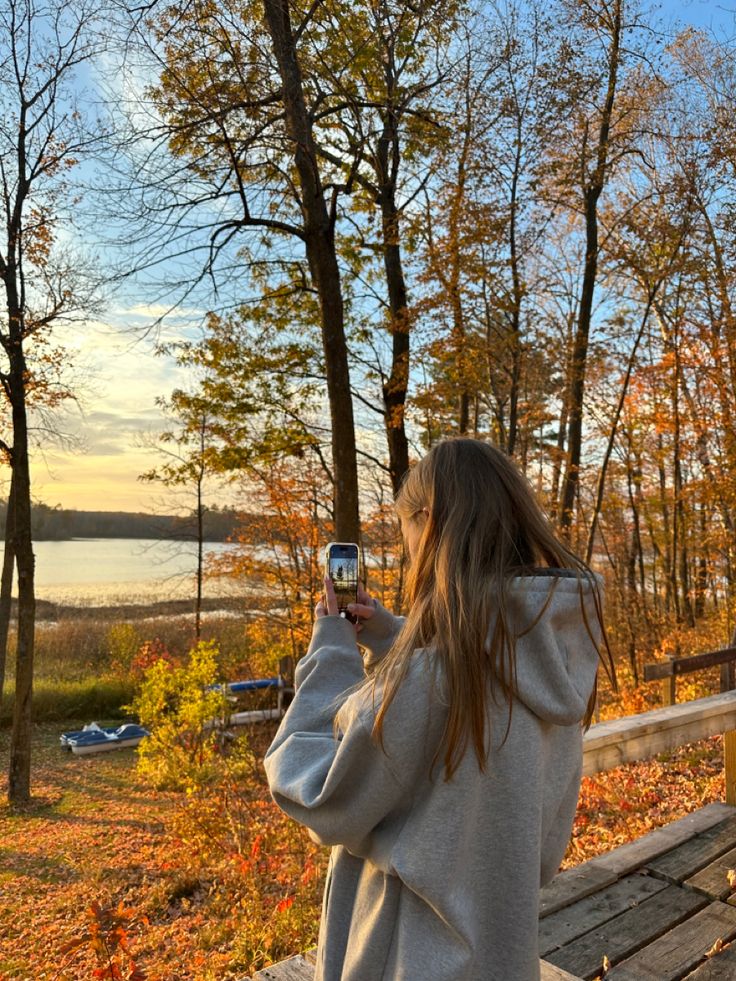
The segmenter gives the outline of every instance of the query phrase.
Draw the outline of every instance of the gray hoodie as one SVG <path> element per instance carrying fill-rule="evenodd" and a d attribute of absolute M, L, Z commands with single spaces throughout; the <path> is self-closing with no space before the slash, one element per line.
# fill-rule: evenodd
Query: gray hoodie
<path fill-rule="evenodd" d="M 384 748 L 371 739 L 375 709 L 371 697 L 353 689 L 366 675 L 352 624 L 336 616 L 317 620 L 308 654 L 297 665 L 295 697 L 266 756 L 265 767 L 274 801 L 309 830 L 314 840 L 332 847 L 320 932 L 316 981 L 534 981 L 540 977 L 537 939 L 539 887 L 555 875 L 569 839 L 577 801 L 582 763 L 582 720 L 594 681 L 599 658 L 583 621 L 578 580 L 539 575 L 514 580 L 510 602 L 511 624 L 521 630 L 533 622 L 554 589 L 542 617 L 516 643 L 518 699 L 514 699 L 510 725 L 507 707 L 489 698 L 490 753 L 483 773 L 470 748 L 448 782 L 441 767 L 429 768 L 441 737 L 447 707 L 432 651 L 418 651 L 384 721 Z M 402 623 L 379 606 L 359 637 L 369 659 L 382 657 Z M 597 640 L 596 617 L 590 589 L 584 586 L 586 617 Z M 332 731 L 336 708 L 340 706 L 338 735 Z"/>

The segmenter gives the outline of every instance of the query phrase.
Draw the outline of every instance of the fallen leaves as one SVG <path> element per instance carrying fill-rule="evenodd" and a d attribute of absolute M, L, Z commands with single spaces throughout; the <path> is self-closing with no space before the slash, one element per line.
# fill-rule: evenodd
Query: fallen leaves
<path fill-rule="evenodd" d="M 275 807 L 263 786 L 255 788 L 262 798 L 253 800 L 248 845 L 244 855 L 227 854 L 219 865 L 203 868 L 194 849 L 174 833 L 175 795 L 153 791 L 136 781 L 134 755 L 128 751 L 84 759 L 59 750 L 57 726 L 37 727 L 34 749 L 34 788 L 43 786 L 44 804 L 36 802 L 21 815 L 0 807 L 0 977 L 7 981 L 80 981 L 84 978 L 108 978 L 94 953 L 96 941 L 117 942 L 130 953 L 129 961 L 118 953 L 121 980 L 133 981 L 236 981 L 262 965 L 315 942 L 324 876 L 324 854 Z M 9 733 L 0 731 L 0 755 Z"/>
<path fill-rule="evenodd" d="M 711 802 L 724 799 L 725 791 L 723 768 L 723 738 L 719 736 L 698 743 L 684 746 L 669 754 L 583 778 L 572 837 L 562 866 L 568 868 L 640 837 L 652 830 L 667 824 Z"/>

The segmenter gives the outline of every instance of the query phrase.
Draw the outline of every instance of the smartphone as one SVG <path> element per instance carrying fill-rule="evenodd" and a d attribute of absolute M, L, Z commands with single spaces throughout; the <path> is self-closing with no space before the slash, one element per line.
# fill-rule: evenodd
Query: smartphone
<path fill-rule="evenodd" d="M 333 581 L 340 615 L 355 623 L 355 616 L 347 611 L 347 604 L 357 602 L 357 594 L 359 575 L 359 553 L 357 544 L 332 542 L 325 547 L 325 574 Z"/>

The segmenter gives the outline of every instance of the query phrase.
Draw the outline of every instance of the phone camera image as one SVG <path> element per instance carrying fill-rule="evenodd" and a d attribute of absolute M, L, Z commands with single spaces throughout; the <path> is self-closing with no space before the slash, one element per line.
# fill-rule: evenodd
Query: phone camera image
<path fill-rule="evenodd" d="M 326 549 L 326 572 L 334 586 L 339 612 L 350 619 L 354 619 L 346 610 L 348 604 L 356 602 L 359 577 L 359 564 L 358 545 L 351 543 L 330 543 Z"/>

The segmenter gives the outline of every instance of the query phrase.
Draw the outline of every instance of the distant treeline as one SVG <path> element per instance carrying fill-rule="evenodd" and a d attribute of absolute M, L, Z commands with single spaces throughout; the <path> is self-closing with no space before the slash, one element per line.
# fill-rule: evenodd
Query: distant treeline
<path fill-rule="evenodd" d="M 74 538 L 131 538 L 197 540 L 197 524 L 195 515 L 160 515 L 141 513 L 72 510 L 35 503 L 32 510 L 32 527 L 34 540 L 66 540 Z M 228 540 L 244 522 L 244 516 L 230 508 L 214 508 L 204 513 L 204 541 L 219 542 Z M 7 506 L 3 501 L 0 505 L 0 532 L 4 535 Z"/>

